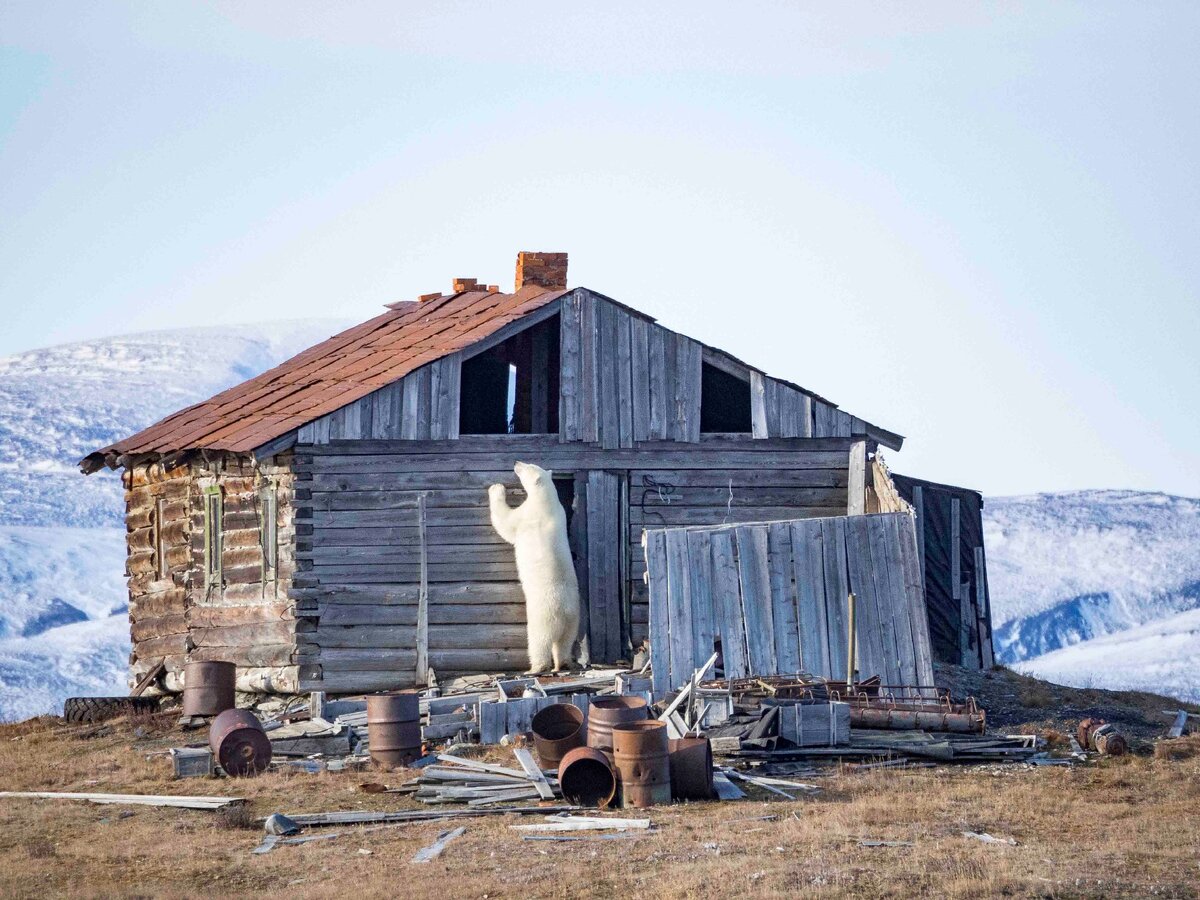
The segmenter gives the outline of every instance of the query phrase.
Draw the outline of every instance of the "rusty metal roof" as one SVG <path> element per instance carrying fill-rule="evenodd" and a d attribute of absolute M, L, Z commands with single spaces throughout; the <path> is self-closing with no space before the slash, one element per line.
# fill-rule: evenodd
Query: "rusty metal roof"
<path fill-rule="evenodd" d="M 334 336 L 254 378 L 167 417 L 140 432 L 93 453 L 80 462 L 86 473 L 108 465 L 116 467 L 121 456 L 203 449 L 247 452 L 364 396 L 430 362 L 476 343 L 510 323 L 567 294 L 529 285 L 511 294 L 483 291 L 461 292 L 419 302 L 392 303 L 387 312 Z"/>

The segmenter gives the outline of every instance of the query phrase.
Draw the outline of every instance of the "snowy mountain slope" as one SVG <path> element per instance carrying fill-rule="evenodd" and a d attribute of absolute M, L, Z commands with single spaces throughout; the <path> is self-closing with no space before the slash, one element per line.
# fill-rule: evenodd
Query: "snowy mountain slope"
<path fill-rule="evenodd" d="M 1029 658 L 1200 606 L 1200 500 L 1150 493 L 1122 491 L 1087 491 L 986 500 L 984 530 L 997 657 L 1005 663 Z"/>
<path fill-rule="evenodd" d="M 1191 609 L 1172 616 L 1064 648 L 1014 665 L 1015 669 L 1037 677 L 1072 686 L 1145 691 L 1176 697 L 1193 702 L 1200 702 L 1200 671 L 1196 668 L 1200 655 L 1200 609 Z"/>
<path fill-rule="evenodd" d="M 55 346 L 0 358 L 0 524 L 94 526 L 106 523 L 122 525 L 121 485 L 113 472 L 100 472 L 83 480 L 76 464 L 86 453 L 135 432 L 174 411 L 245 380 L 338 331 L 344 324 L 337 320 L 302 320 L 231 327 L 201 327 L 129 335 Z"/>
<path fill-rule="evenodd" d="M 66 695 L 124 693 L 129 641 L 125 611 L 123 501 L 121 485 L 114 472 L 81 476 L 76 462 L 88 452 L 145 427 L 170 412 L 203 399 L 264 370 L 345 327 L 340 320 L 308 320 L 233 327 L 206 327 L 137 334 L 57 346 L 0 358 L 0 721 L 57 710 Z"/>

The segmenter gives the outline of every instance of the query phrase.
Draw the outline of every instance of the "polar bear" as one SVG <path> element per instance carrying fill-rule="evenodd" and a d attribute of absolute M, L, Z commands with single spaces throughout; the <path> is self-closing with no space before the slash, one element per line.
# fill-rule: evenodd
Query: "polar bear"
<path fill-rule="evenodd" d="M 505 485 L 495 483 L 489 487 L 491 521 L 496 532 L 514 547 L 517 568 L 526 603 L 529 674 L 563 670 L 572 663 L 572 648 L 578 633 L 580 614 L 580 599 L 577 579 L 569 547 L 565 515 L 552 480 L 552 473 L 535 465 L 517 462 L 514 470 L 526 494 L 526 500 L 516 509 L 507 504 Z"/>

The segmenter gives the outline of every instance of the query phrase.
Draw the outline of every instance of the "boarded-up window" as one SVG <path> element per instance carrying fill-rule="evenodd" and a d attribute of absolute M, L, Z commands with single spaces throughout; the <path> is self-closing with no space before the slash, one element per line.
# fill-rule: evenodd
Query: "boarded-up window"
<path fill-rule="evenodd" d="M 204 497 L 205 561 L 205 579 L 206 587 L 222 584 L 223 512 L 223 497 L 219 486 L 205 488 Z"/>
<path fill-rule="evenodd" d="M 702 364 L 700 426 L 701 433 L 752 433 L 751 392 L 749 380 L 740 378 L 706 362 Z"/>
<path fill-rule="evenodd" d="M 277 564 L 277 498 L 276 487 L 273 482 L 260 488 L 260 539 L 264 569 L 267 574 L 272 574 Z"/>
<path fill-rule="evenodd" d="M 156 570 L 158 579 L 163 579 L 169 576 L 169 566 L 167 562 L 167 547 L 163 536 L 164 528 L 164 513 L 166 502 L 164 498 L 158 498 L 155 502 L 153 517 L 153 534 L 156 559 Z"/>

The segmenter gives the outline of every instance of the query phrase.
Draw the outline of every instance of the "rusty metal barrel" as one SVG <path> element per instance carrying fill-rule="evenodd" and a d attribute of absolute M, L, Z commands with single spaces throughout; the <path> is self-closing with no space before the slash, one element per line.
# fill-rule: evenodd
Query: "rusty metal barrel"
<path fill-rule="evenodd" d="M 606 755 L 600 751 L 589 747 L 577 747 L 567 752 L 560 761 L 558 771 L 559 784 L 565 799 L 574 804 L 607 808 L 616 794 L 617 776 Z"/>
<path fill-rule="evenodd" d="M 197 661 L 187 663 L 184 670 L 183 715 L 187 717 L 200 716 L 214 716 L 235 707 L 236 666 L 233 662 L 215 661 Z"/>
<path fill-rule="evenodd" d="M 570 750 L 585 744 L 584 717 L 580 709 L 570 703 L 557 703 L 543 709 L 534 716 L 531 723 L 535 748 L 542 769 L 557 769 L 562 758 Z"/>
<path fill-rule="evenodd" d="M 668 734 L 665 722 L 652 720 L 626 723 L 615 726 L 612 732 L 615 759 L 623 806 L 640 808 L 669 803 L 671 799 L 671 783 Z"/>
<path fill-rule="evenodd" d="M 371 758 L 376 764 L 388 768 L 405 766 L 421 756 L 421 738 L 419 700 L 417 692 L 403 691 L 367 696 L 368 738 Z"/>
<path fill-rule="evenodd" d="M 707 737 L 685 737 L 669 740 L 670 781 L 672 798 L 682 800 L 703 800 L 712 799 L 714 795 L 713 776 L 713 762 L 710 742 Z"/>
<path fill-rule="evenodd" d="M 589 708 L 587 734 L 587 746 L 601 751 L 607 756 L 610 762 L 614 762 L 613 739 L 613 728 L 621 724 L 646 720 L 649 716 L 648 704 L 644 698 L 635 696 L 612 696 L 593 700 Z"/>
<path fill-rule="evenodd" d="M 250 710 L 228 709 L 217 715 L 210 728 L 209 737 L 210 747 L 222 769 L 231 776 L 255 775 L 267 769 L 272 757 L 272 746 L 258 718 Z"/>

